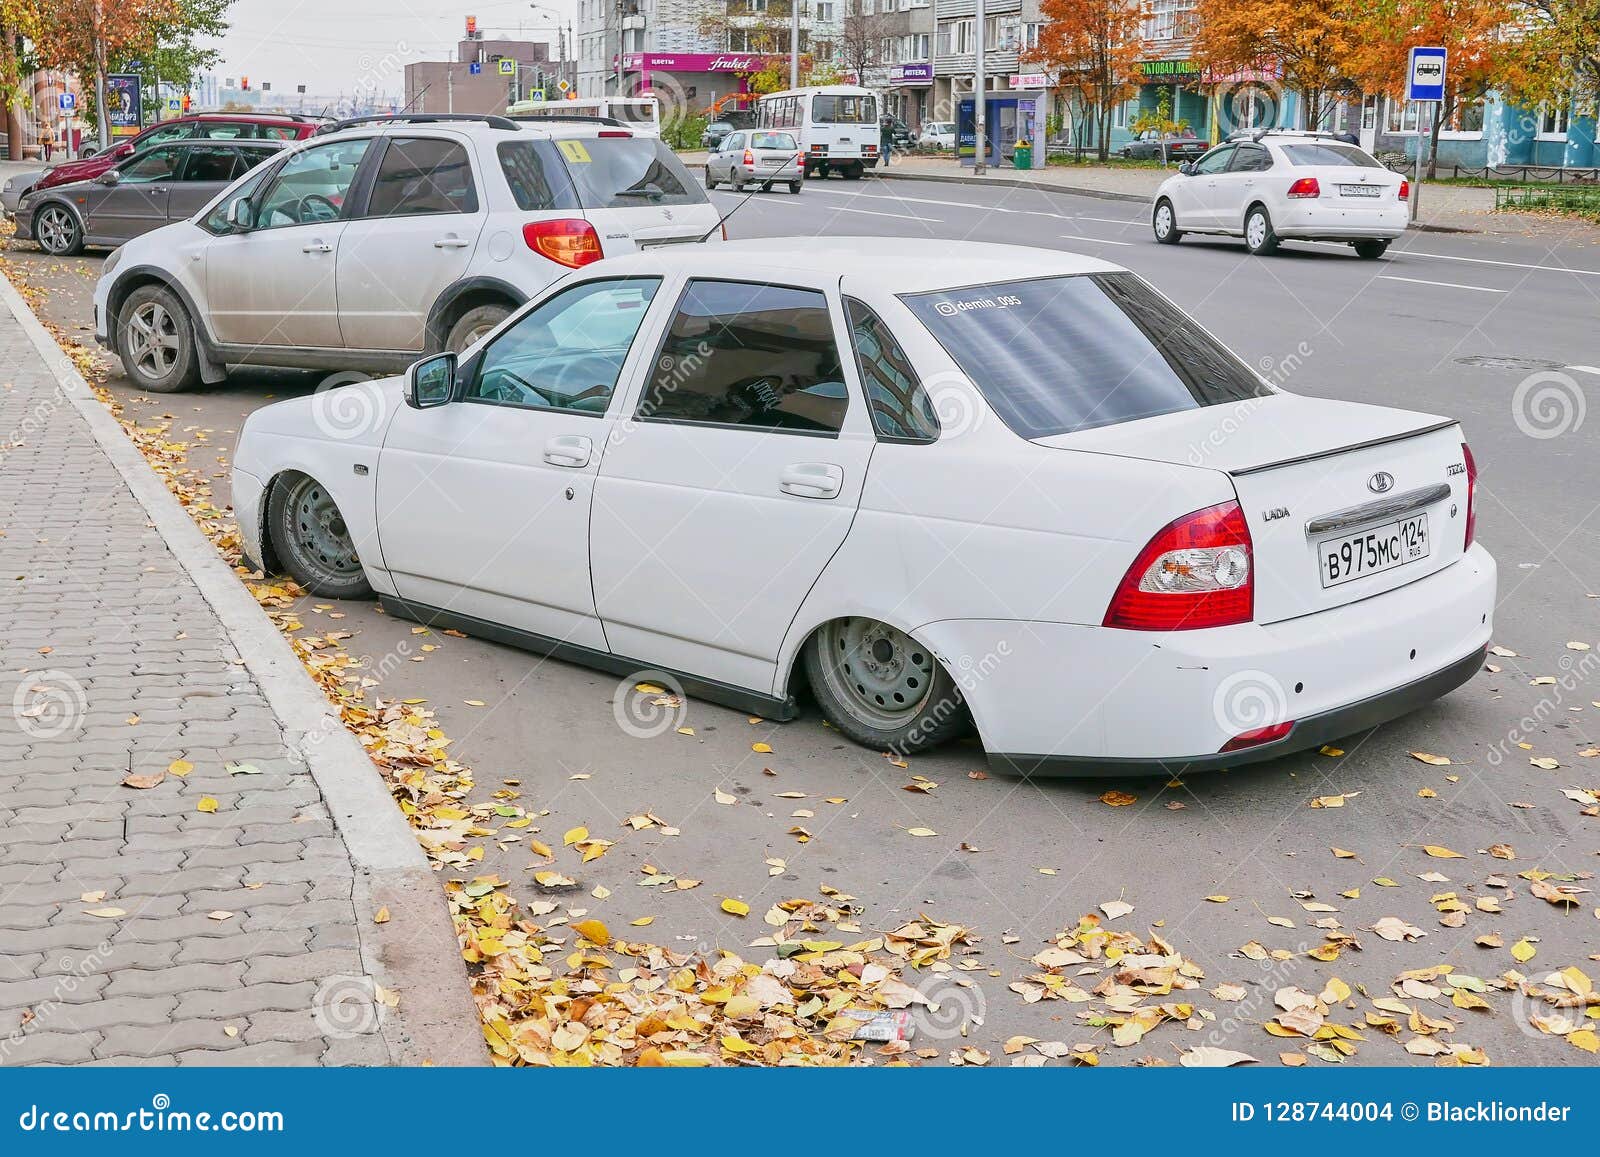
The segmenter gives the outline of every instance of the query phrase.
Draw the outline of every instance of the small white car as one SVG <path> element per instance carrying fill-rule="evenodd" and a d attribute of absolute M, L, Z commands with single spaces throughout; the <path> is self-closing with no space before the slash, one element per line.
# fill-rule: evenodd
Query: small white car
<path fill-rule="evenodd" d="M 1137 276 L 1091 257 L 954 241 L 929 262 L 925 240 L 805 237 L 640 253 L 586 266 L 546 290 L 467 351 L 420 360 L 404 378 L 346 386 L 254 411 L 233 455 L 233 503 L 246 556 L 323 597 L 379 596 L 394 613 L 625 674 L 662 672 L 688 692 L 778 720 L 793 718 L 802 683 L 844 735 L 879 750 L 918 751 L 975 726 L 996 770 L 1026 774 L 1231 766 L 1337 740 L 1430 702 L 1477 672 L 1490 636 L 1497 567 L 1474 537 L 1475 468 L 1459 426 L 1449 418 L 1280 392 Z"/>
<path fill-rule="evenodd" d="M 1351 243 L 1357 255 L 1368 260 L 1381 257 L 1393 239 L 1403 235 L 1409 221 L 1408 182 L 1358 147 L 1326 134 L 1283 130 L 1250 132 L 1221 143 L 1159 185 L 1152 204 L 1152 226 L 1157 241 L 1174 245 L 1187 233 L 1241 236 L 1252 254 L 1271 254 L 1283 240 L 1309 240 Z"/>
<path fill-rule="evenodd" d="M 129 240 L 105 262 L 94 296 L 95 334 L 142 391 L 169 392 L 225 380 L 227 366 L 240 364 L 393 373 L 430 351 L 464 349 L 539 291 L 571 270 L 609 255 L 718 237 L 720 217 L 698 182 L 659 139 L 583 118 L 522 121 L 501 116 L 413 114 L 359 118 L 329 126 L 233 184 L 192 217 Z"/>
<path fill-rule="evenodd" d="M 954 122 L 926 122 L 916 137 L 916 142 L 920 147 L 954 151 L 956 127 Z"/>

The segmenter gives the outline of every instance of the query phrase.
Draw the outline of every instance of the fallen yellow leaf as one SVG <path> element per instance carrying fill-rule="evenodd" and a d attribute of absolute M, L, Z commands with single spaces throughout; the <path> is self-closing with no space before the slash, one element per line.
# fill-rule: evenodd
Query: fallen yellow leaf
<path fill-rule="evenodd" d="M 743 917 L 749 914 L 750 908 L 748 904 L 733 898 L 725 898 L 720 905 L 722 910 L 736 916 Z"/>
<path fill-rule="evenodd" d="M 218 809 L 218 801 L 214 798 L 209 796 L 205 796 L 197 803 L 197 811 L 204 813 L 215 813 Z"/>

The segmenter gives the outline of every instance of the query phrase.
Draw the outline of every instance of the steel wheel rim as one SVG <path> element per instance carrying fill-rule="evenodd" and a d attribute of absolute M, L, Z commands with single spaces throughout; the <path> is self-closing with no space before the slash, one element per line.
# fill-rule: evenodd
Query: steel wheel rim
<path fill-rule="evenodd" d="M 930 696 L 934 685 L 935 661 L 930 652 L 909 636 L 884 623 L 864 618 L 851 618 L 828 624 L 823 630 L 821 651 L 824 672 L 831 689 L 857 719 L 863 720 L 876 730 L 894 731 L 920 714 Z"/>
<path fill-rule="evenodd" d="M 176 319 L 159 301 L 145 301 L 136 308 L 130 319 L 127 344 L 130 357 L 137 369 L 148 377 L 158 379 L 170 373 L 176 364 L 181 343 Z"/>
<path fill-rule="evenodd" d="M 339 577 L 354 575 L 360 571 L 360 564 L 347 525 L 330 495 L 318 483 L 307 481 L 299 486 L 291 496 L 290 509 L 294 541 L 303 552 L 315 559 L 331 573 Z"/>
<path fill-rule="evenodd" d="M 1247 240 L 1252 247 L 1259 247 L 1264 243 L 1266 235 L 1266 219 L 1260 212 L 1251 215 L 1247 227 Z"/>
<path fill-rule="evenodd" d="M 66 211 L 58 208 L 48 208 L 40 215 L 38 228 L 40 241 L 46 249 L 52 252 L 60 252 L 69 246 L 73 228 L 72 223 Z"/>
<path fill-rule="evenodd" d="M 1172 213 L 1170 207 L 1164 204 L 1157 208 L 1156 212 L 1155 225 L 1157 236 L 1166 237 L 1172 228 Z"/>

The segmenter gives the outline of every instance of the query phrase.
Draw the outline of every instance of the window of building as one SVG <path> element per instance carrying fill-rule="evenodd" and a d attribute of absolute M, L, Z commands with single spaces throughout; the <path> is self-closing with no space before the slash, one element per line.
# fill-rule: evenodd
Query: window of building
<path fill-rule="evenodd" d="M 1402 101 L 1391 99 L 1387 102 L 1385 132 L 1391 135 L 1411 135 L 1417 133 L 1420 105 L 1416 102 Z"/>
<path fill-rule="evenodd" d="M 1480 98 L 1458 98 L 1450 114 L 1441 131 L 1466 136 L 1481 136 L 1484 125 L 1484 99 Z"/>
<path fill-rule="evenodd" d="M 1540 108 L 1540 126 L 1539 135 L 1544 138 L 1563 139 L 1567 136 L 1569 122 L 1569 110 L 1565 107 L 1554 107 L 1546 105 Z"/>
<path fill-rule="evenodd" d="M 825 295 L 818 291 L 781 286 L 714 280 L 693 280 L 684 291 L 637 414 L 641 420 L 687 422 L 790 432 L 835 434 L 841 429 L 849 400 Z"/>

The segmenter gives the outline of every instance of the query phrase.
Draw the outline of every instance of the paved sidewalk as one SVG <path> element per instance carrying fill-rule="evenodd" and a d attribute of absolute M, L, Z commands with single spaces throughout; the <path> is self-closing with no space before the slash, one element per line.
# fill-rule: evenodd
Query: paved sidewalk
<path fill-rule="evenodd" d="M 293 1064 L 482 1063 L 481 1039 L 441 890 L 374 769 L 348 734 L 328 728 L 328 709 L 282 639 L 0 276 L 0 700 L 0 1063 Z M 160 778 L 154 786 L 127 786 L 128 776 Z M 379 905 L 392 908 L 388 923 L 373 923 Z M 400 996 L 396 1009 L 383 1005 L 384 989 Z"/>

